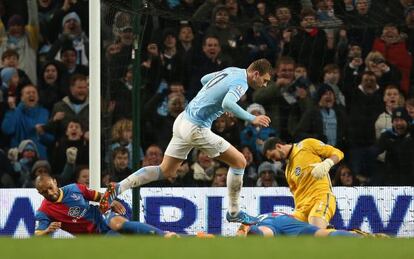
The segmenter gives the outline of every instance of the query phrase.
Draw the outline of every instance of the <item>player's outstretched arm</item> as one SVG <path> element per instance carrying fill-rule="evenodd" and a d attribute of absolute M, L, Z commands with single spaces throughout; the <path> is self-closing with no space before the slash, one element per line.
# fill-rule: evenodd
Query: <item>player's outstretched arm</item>
<path fill-rule="evenodd" d="M 268 127 L 271 121 L 269 117 L 265 115 L 258 115 L 260 116 L 256 116 L 255 118 L 252 122 L 253 125 L 257 126 Z"/>
<path fill-rule="evenodd" d="M 35 230 L 35 236 L 42 236 L 47 235 L 53 233 L 59 229 L 61 228 L 61 222 L 51 222 L 51 224 L 44 230 Z"/>
<path fill-rule="evenodd" d="M 238 99 L 233 93 L 229 92 L 230 93 L 227 93 L 223 100 L 222 105 L 223 109 L 227 112 L 229 112 L 233 114 L 238 118 L 247 121 L 251 122 L 256 125 L 263 126 L 268 126 L 270 122 L 270 118 L 264 115 L 256 116 L 255 116 L 250 113 L 246 111 L 237 104 Z"/>

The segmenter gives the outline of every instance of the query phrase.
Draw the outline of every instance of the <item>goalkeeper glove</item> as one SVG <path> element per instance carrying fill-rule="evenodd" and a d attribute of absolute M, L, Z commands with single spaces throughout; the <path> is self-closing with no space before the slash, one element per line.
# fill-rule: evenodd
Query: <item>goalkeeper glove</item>
<path fill-rule="evenodd" d="M 311 172 L 312 176 L 317 179 L 321 179 L 327 175 L 328 175 L 330 168 L 334 165 L 334 161 L 331 159 L 328 158 L 323 161 L 319 163 L 315 163 L 310 165 L 314 167 Z"/>

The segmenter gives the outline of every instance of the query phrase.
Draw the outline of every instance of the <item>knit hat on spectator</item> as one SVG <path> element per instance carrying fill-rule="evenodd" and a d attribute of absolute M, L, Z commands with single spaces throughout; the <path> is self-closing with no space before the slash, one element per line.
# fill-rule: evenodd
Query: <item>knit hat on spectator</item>
<path fill-rule="evenodd" d="M 319 87 L 316 92 L 315 98 L 317 102 L 319 102 L 321 98 L 325 93 L 329 91 L 334 92 L 331 86 L 330 86 L 327 84 L 323 83 L 319 85 Z"/>
<path fill-rule="evenodd" d="M 38 152 L 38 150 L 36 145 L 32 140 L 29 139 L 21 141 L 18 147 L 19 154 L 26 150 L 31 150 L 36 152 L 37 154 Z"/>
<path fill-rule="evenodd" d="M 394 121 L 394 119 L 399 118 L 404 120 L 409 124 L 411 120 L 411 118 L 408 113 L 408 112 L 405 107 L 399 107 L 395 109 L 394 109 L 392 113 L 392 121 Z"/>
<path fill-rule="evenodd" d="M 52 170 L 50 164 L 47 160 L 39 160 L 35 162 L 32 167 L 30 177 L 31 180 L 35 180 L 38 175 L 40 175 L 40 173 L 39 172 L 35 172 L 40 168 L 45 168 L 50 176 L 52 174 Z"/>
<path fill-rule="evenodd" d="M 64 17 L 62 21 L 62 27 L 63 27 L 65 23 L 72 19 L 76 20 L 79 24 L 80 26 L 81 22 L 79 15 L 75 12 L 71 12 L 64 16 Z"/>
<path fill-rule="evenodd" d="M 257 111 L 258 112 L 262 115 L 265 115 L 266 113 L 264 108 L 261 104 L 255 103 L 252 104 L 247 107 L 247 112 L 252 113 L 253 111 Z"/>
<path fill-rule="evenodd" d="M 258 169 L 258 172 L 260 176 L 263 172 L 268 171 L 273 172 L 276 176 L 276 170 L 275 166 L 271 163 L 267 161 L 265 161 L 261 163 Z"/>
<path fill-rule="evenodd" d="M 25 24 L 23 17 L 17 14 L 16 14 L 12 16 L 11 16 L 8 21 L 7 26 L 8 24 L 8 28 L 12 26 L 21 25 L 19 26 L 24 26 Z"/>
<path fill-rule="evenodd" d="M 1 71 L 0 75 L 1 77 L 2 83 L 2 87 L 7 89 L 9 87 L 9 83 L 12 77 L 16 74 L 17 74 L 17 70 L 15 68 L 9 67 L 4 67 Z"/>
<path fill-rule="evenodd" d="M 33 173 L 38 169 L 41 167 L 42 167 L 46 168 L 49 172 L 49 173 L 51 172 L 51 168 L 50 163 L 46 160 L 39 160 L 35 162 L 32 167 L 32 173 Z"/>

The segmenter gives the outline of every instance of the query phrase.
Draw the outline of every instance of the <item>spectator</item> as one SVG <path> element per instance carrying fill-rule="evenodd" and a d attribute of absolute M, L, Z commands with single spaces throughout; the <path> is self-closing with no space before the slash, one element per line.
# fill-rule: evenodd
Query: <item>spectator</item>
<path fill-rule="evenodd" d="M 401 106 L 401 101 L 400 92 L 397 86 L 393 85 L 390 85 L 386 86 L 384 91 L 383 100 L 385 105 L 384 108 L 384 112 L 379 115 L 375 123 L 376 140 L 377 138 L 378 140 L 380 136 L 385 130 L 393 128 L 392 127 L 392 111 L 398 107 Z"/>
<path fill-rule="evenodd" d="M 60 34 L 57 39 L 53 44 L 48 54 L 50 60 L 56 59 L 63 62 L 63 55 L 62 50 L 65 45 L 72 47 L 77 55 L 76 57 L 75 64 L 79 65 L 88 66 L 89 64 L 89 40 L 87 36 L 82 29 L 80 16 L 75 12 L 69 12 L 63 17 L 62 22 L 62 29 Z"/>
<path fill-rule="evenodd" d="M 167 117 L 169 113 L 169 102 L 172 97 L 176 95 L 184 95 L 185 92 L 183 84 L 180 82 L 175 81 L 168 85 L 164 84 L 161 84 L 157 92 L 145 105 L 145 110 L 154 111 L 149 113 L 150 116 L 163 117 Z M 183 105 L 185 105 L 188 103 L 184 96 Z"/>
<path fill-rule="evenodd" d="M 211 187 L 226 187 L 226 182 L 228 170 L 229 169 L 223 166 L 219 166 L 221 167 L 216 167 L 213 174 Z"/>
<path fill-rule="evenodd" d="M 217 5 L 213 11 L 211 24 L 209 28 L 207 28 L 205 35 L 214 35 L 218 37 L 221 48 L 222 48 L 223 54 L 233 56 L 239 51 L 238 47 L 239 47 L 240 39 L 242 34 L 240 30 L 233 25 L 235 24 L 230 23 L 230 9 L 224 5 Z"/>
<path fill-rule="evenodd" d="M 414 138 L 410 135 L 408 126 L 411 118 L 409 116 L 407 111 L 403 106 L 394 110 L 392 114 L 392 129 L 385 131 L 387 132 L 382 133 L 377 145 L 379 154 L 386 150 L 384 175 L 384 179 L 378 184 L 393 186 L 409 186 L 414 185 Z"/>
<path fill-rule="evenodd" d="M 361 175 L 369 178 L 375 171 L 375 153 L 372 146 L 375 144 L 375 121 L 382 110 L 383 104 L 382 99 L 382 95 L 376 82 L 376 77 L 374 73 L 366 70 L 362 76 L 361 84 L 353 86 L 353 88 L 349 90 L 351 94 L 347 98 L 347 103 L 349 123 L 349 133 L 348 137 L 349 149 L 349 164 L 351 169 L 357 176 Z"/>
<path fill-rule="evenodd" d="M 120 78 L 125 75 L 128 65 L 132 63 L 131 61 L 132 43 L 133 45 L 134 36 L 132 32 L 132 27 L 126 20 L 126 24 L 122 27 L 119 28 L 119 34 L 115 35 L 116 39 L 113 44 L 109 45 L 115 47 L 114 51 L 112 51 L 106 60 L 106 66 L 108 66 L 108 73 L 112 74 L 112 78 L 116 78 L 116 79 Z"/>
<path fill-rule="evenodd" d="M 334 186 L 338 186 L 349 187 L 360 186 L 359 181 L 348 166 L 344 164 L 342 164 L 336 169 L 334 178 L 332 182 L 333 187 Z"/>
<path fill-rule="evenodd" d="M 51 156 L 52 158 L 52 167 L 54 172 L 58 173 L 62 172 L 67 161 L 68 155 L 70 148 L 74 148 L 77 150 L 72 153 L 74 157 L 73 159 L 69 159 L 71 164 L 80 164 L 89 165 L 89 145 L 87 140 L 84 136 L 84 126 L 78 119 L 73 119 L 68 122 L 65 132 L 65 135 L 57 142 L 54 148 Z"/>
<path fill-rule="evenodd" d="M 60 100 L 65 96 L 66 96 L 68 91 L 63 86 L 61 80 L 62 76 L 61 71 L 57 63 L 53 62 L 47 62 L 43 67 L 40 73 L 39 83 L 38 88 L 39 86 L 39 103 L 44 107 L 50 112 L 52 112 L 53 107 L 55 103 L 56 103 Z"/>
<path fill-rule="evenodd" d="M 55 104 L 52 111 L 51 119 L 48 124 L 43 127 L 48 132 L 53 132 L 58 140 L 60 138 L 64 135 L 67 125 L 71 120 L 75 119 L 79 120 L 81 124 L 85 126 L 89 124 L 89 113 L 88 84 L 87 77 L 83 75 L 78 74 L 73 76 L 72 75 L 68 96 L 66 96 L 60 101 Z M 89 134 L 87 127 L 84 130 L 84 135 L 87 139 Z"/>
<path fill-rule="evenodd" d="M 381 37 L 375 39 L 373 44 L 372 51 L 379 51 L 389 63 L 397 67 L 400 71 L 402 75 L 401 86 L 401 90 L 404 94 L 408 95 L 410 88 L 410 73 L 412 65 L 412 58 L 407 48 L 405 40 L 402 36 L 397 26 L 393 24 L 386 24 L 383 28 Z"/>
<path fill-rule="evenodd" d="M 353 87 L 354 85 L 359 83 L 362 74 L 365 68 L 364 64 L 364 60 L 361 58 L 362 52 L 360 45 L 356 43 L 351 43 L 345 47 L 346 50 L 338 50 L 338 63 L 343 66 L 343 71 L 342 90 L 344 94 L 348 89 Z"/>
<path fill-rule="evenodd" d="M 328 84 L 323 84 L 317 89 L 316 100 L 316 105 L 305 113 L 297 126 L 295 133 L 295 141 L 298 142 L 306 138 L 316 138 L 329 145 L 337 147 L 343 150 L 346 146 L 347 132 L 348 126 L 344 107 L 336 104 L 335 99 L 334 91 Z"/>
<path fill-rule="evenodd" d="M 78 184 L 83 184 L 89 187 L 89 183 L 90 175 L 88 166 L 84 165 L 80 165 L 75 168 L 75 182 Z"/>
<path fill-rule="evenodd" d="M 179 65 L 178 73 L 180 73 L 179 79 L 183 84 L 185 89 L 188 89 L 190 82 L 189 80 L 191 75 L 191 71 L 196 53 L 196 48 L 195 37 L 192 26 L 188 22 L 180 26 L 178 37 L 177 51 L 178 51 L 177 55 L 178 59 L 178 67 Z"/>
<path fill-rule="evenodd" d="M 45 133 L 42 129 L 42 125 L 47 123 L 49 116 L 49 112 L 38 104 L 38 100 L 39 100 L 37 88 L 32 85 L 26 85 L 21 91 L 22 94 L 21 101 L 17 106 L 14 102 L 9 103 L 10 110 L 6 112 L 4 120 L 2 122 L 2 129 L 3 133 L 11 137 L 10 147 L 17 147 L 21 141 L 29 139 L 33 141 L 39 151 L 39 157 L 43 159 L 47 159 L 46 147 L 53 142 L 54 138 L 53 134 Z"/>
<path fill-rule="evenodd" d="M 221 46 L 219 40 L 216 36 L 208 35 L 203 40 L 202 52 L 201 56 L 196 58 L 194 61 L 192 72 L 191 71 L 190 87 L 187 92 L 187 98 L 192 99 L 198 92 L 202 86 L 200 81 L 201 77 L 207 74 L 221 70 L 230 64 L 221 58 Z"/>
<path fill-rule="evenodd" d="M 24 187 L 30 183 L 31 179 L 30 179 L 32 168 L 35 162 L 39 159 L 39 155 L 37 147 L 35 143 L 31 140 L 24 140 L 19 143 L 18 148 L 11 148 L 8 152 L 8 159 L 9 159 L 13 169 L 12 170 L 10 182 L 12 183 L 13 187 Z"/>
<path fill-rule="evenodd" d="M 20 91 L 22 87 L 28 84 L 32 84 L 28 76 L 25 71 L 19 68 L 19 55 L 17 51 L 13 49 L 8 49 L 2 53 L 2 66 L 3 66 L 0 70 L 1 71 L 6 68 L 13 68 L 17 70 L 19 78 L 19 84 L 17 88 L 19 90 L 18 95 L 19 98 L 20 96 Z"/>
<path fill-rule="evenodd" d="M 277 21 L 281 28 L 287 28 L 296 24 L 292 19 L 292 15 L 290 7 L 287 5 L 281 5 L 283 4 L 276 6 L 275 11 Z"/>
<path fill-rule="evenodd" d="M 16 50 L 20 58 L 19 66 L 29 77 L 31 82 L 37 82 L 36 64 L 37 60 L 36 57 L 39 41 L 39 31 L 38 10 L 36 0 L 27 0 L 28 20 L 28 24 L 25 26 L 24 18 L 17 14 L 10 17 L 7 24 L 8 31 L 6 33 L 4 24 L 0 21 L 0 53 L 1 55 L 8 49 Z"/>
<path fill-rule="evenodd" d="M 75 27 L 73 23 L 76 21 L 70 21 L 66 20 L 65 23 L 63 22 L 65 17 L 69 14 L 75 13 L 79 17 L 79 21 L 82 21 L 81 26 L 81 30 L 87 34 L 89 27 L 89 8 L 88 1 L 82 0 L 72 1 L 74 0 L 59 0 L 59 8 L 55 10 L 55 11 L 49 24 L 48 29 L 51 43 L 55 42 L 62 33 L 65 28 L 63 28 L 63 24 L 68 23 L 66 26 L 71 28 L 66 28 L 67 31 L 75 32 Z M 69 18 L 70 16 L 66 17 Z"/>
<path fill-rule="evenodd" d="M 161 43 L 161 53 L 162 69 L 161 80 L 164 80 L 168 84 L 174 81 L 180 80 L 179 63 L 179 57 L 177 51 L 177 36 L 175 28 L 165 28 L 162 34 Z"/>
<path fill-rule="evenodd" d="M 259 174 L 259 178 L 257 182 L 256 186 L 261 187 L 276 187 L 279 185 L 278 184 L 275 179 L 276 175 L 276 169 L 274 165 L 267 161 L 261 163 L 258 170 Z"/>
<path fill-rule="evenodd" d="M 109 148 L 109 152 L 106 156 L 106 162 L 109 166 L 111 164 L 110 161 L 114 158 L 112 153 L 116 148 L 121 147 L 125 147 L 128 151 L 128 158 L 129 156 L 128 164 L 128 168 L 133 169 L 132 158 L 133 153 L 132 152 L 132 139 L 133 135 L 132 126 L 132 120 L 126 119 L 120 119 L 114 124 L 112 128 L 111 139 L 112 142 Z M 142 148 L 140 151 L 140 162 L 143 159 Z"/>
<path fill-rule="evenodd" d="M 88 76 L 89 72 L 88 67 L 85 66 L 81 64 L 77 64 L 78 53 L 77 53 L 75 48 L 72 45 L 64 44 L 61 49 L 60 51 L 61 55 L 61 62 L 62 66 L 61 67 L 63 72 L 62 75 L 62 83 L 63 93 L 67 95 L 68 94 L 69 94 L 68 88 L 70 87 L 70 83 L 71 79 L 74 75 L 79 74 L 86 76 Z"/>
<path fill-rule="evenodd" d="M 129 13 L 121 11 L 117 11 L 114 16 L 112 23 L 111 22 L 112 27 L 112 31 L 113 35 L 110 35 L 115 38 L 120 38 L 122 33 L 128 32 L 129 33 L 131 32 L 133 19 L 132 15 Z"/>
<path fill-rule="evenodd" d="M 323 72 L 323 82 L 331 87 L 333 91 L 334 91 L 336 104 L 340 105 L 344 107 L 346 106 L 345 99 L 345 97 L 340 89 L 339 85 L 341 75 L 340 72 L 339 66 L 335 64 L 329 64 L 324 67 Z"/>
<path fill-rule="evenodd" d="M 63 171 L 59 172 L 55 172 L 54 176 L 62 186 L 65 185 L 72 183 L 76 181 L 75 172 L 76 162 L 78 157 L 77 152 L 78 154 L 78 149 L 75 147 L 69 147 L 69 148 L 65 150 L 64 154 L 66 154 L 66 160 L 64 163 Z"/>
<path fill-rule="evenodd" d="M 37 160 L 33 165 L 31 169 L 31 171 L 29 179 L 22 187 L 25 188 L 34 188 L 35 186 L 35 181 L 36 177 L 43 174 L 52 175 L 52 170 L 50 165 L 48 161 L 46 160 Z"/>
<path fill-rule="evenodd" d="M 142 167 L 160 165 L 162 161 L 163 156 L 163 152 L 161 148 L 157 145 L 156 144 L 152 144 L 146 149 L 144 159 L 143 157 Z"/>
<path fill-rule="evenodd" d="M 111 164 L 109 168 L 103 175 L 102 180 L 103 186 L 107 186 L 110 182 L 119 182 L 126 178 L 128 176 L 133 173 L 132 169 L 128 166 L 130 163 L 130 158 L 128 149 L 122 146 L 118 146 L 120 147 L 115 148 L 112 153 L 112 159 Z"/>
<path fill-rule="evenodd" d="M 328 35 L 328 38 L 324 31 L 317 28 L 316 12 L 312 9 L 304 8 L 301 13 L 301 26 L 296 35 L 295 35 L 290 39 L 285 47 L 284 52 L 285 55 L 290 55 L 298 63 L 304 64 L 309 72 L 309 77 L 312 82 L 320 82 L 321 73 L 323 66 L 333 60 L 333 35 Z M 305 44 L 310 47 L 304 47 Z"/>

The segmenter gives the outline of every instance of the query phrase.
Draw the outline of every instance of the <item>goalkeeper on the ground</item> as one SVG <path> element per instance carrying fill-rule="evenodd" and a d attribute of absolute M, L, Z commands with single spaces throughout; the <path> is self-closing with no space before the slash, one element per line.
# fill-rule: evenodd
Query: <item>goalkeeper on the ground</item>
<path fill-rule="evenodd" d="M 296 219 L 307 222 L 320 228 L 326 228 L 335 213 L 336 207 L 336 199 L 332 192 L 331 181 L 329 175 L 330 168 L 344 158 L 343 152 L 318 140 L 310 138 L 306 139 L 298 143 L 287 144 L 277 138 L 270 138 L 264 143 L 263 153 L 267 158 L 276 161 L 286 161 L 285 175 L 290 189 L 294 197 L 295 209 L 293 215 Z"/>

